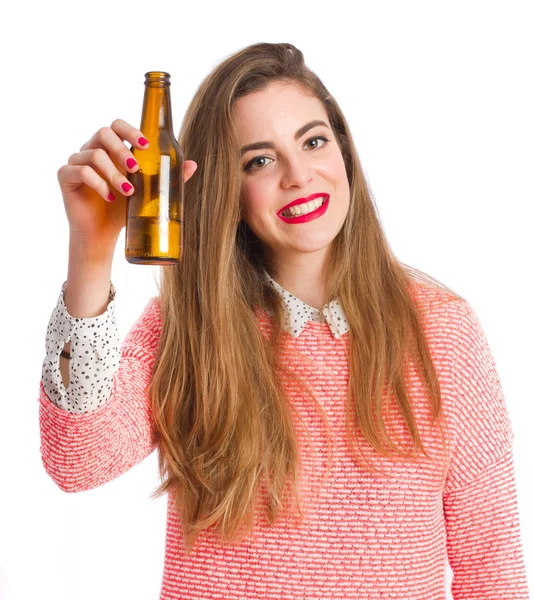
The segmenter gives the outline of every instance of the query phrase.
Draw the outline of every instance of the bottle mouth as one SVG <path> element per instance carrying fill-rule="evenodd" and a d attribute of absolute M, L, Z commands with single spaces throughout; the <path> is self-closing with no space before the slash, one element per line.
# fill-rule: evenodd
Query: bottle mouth
<path fill-rule="evenodd" d="M 158 71 L 150 71 L 145 74 L 145 85 L 152 87 L 162 87 L 170 85 L 170 75 L 168 72 Z"/>

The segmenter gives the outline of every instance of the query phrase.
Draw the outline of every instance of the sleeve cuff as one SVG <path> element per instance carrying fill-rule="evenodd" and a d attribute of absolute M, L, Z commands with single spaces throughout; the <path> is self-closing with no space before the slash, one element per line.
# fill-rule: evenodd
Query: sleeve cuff
<path fill-rule="evenodd" d="M 46 357 L 42 367 L 42 376 L 43 386 L 49 398 L 58 407 L 73 413 L 83 413 L 97 408 L 110 398 L 114 373 L 119 366 L 120 350 L 120 343 L 115 315 L 115 299 L 116 291 L 111 281 L 109 302 L 105 312 L 95 317 L 85 318 L 72 317 L 68 312 L 64 301 L 65 281 L 62 286 L 56 306 L 49 321 L 46 338 Z M 69 387 L 65 389 L 60 372 L 60 355 L 65 344 L 71 341 L 71 359 L 69 363 Z"/>

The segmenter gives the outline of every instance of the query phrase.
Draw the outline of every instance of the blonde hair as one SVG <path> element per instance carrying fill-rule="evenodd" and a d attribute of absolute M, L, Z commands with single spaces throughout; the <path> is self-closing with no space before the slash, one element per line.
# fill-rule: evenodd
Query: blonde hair
<path fill-rule="evenodd" d="M 259 43 L 244 48 L 223 61 L 202 81 L 186 112 L 178 139 L 186 158 L 197 162 L 198 170 L 186 184 L 183 263 L 162 268 L 159 295 L 162 331 L 149 391 L 158 444 L 159 469 L 162 482 L 152 497 L 170 492 L 182 525 L 186 554 L 193 551 L 199 532 L 212 526 L 224 542 L 237 542 L 252 531 L 258 495 L 263 482 L 267 496 L 265 515 L 271 525 L 280 518 L 284 507 L 302 514 L 299 482 L 300 454 L 291 413 L 280 375 L 288 369 L 279 359 L 284 307 L 282 298 L 267 285 L 262 275 L 265 263 L 260 242 L 241 217 L 240 198 L 240 148 L 232 110 L 237 99 L 279 81 L 293 83 L 322 102 L 343 157 L 350 186 L 350 207 L 345 223 L 331 245 L 326 292 L 328 298 L 339 298 L 349 325 L 349 396 L 346 400 L 346 428 L 354 458 L 359 463 L 354 443 L 359 433 L 377 453 L 394 460 L 415 459 L 420 451 L 427 457 L 405 387 L 406 359 L 413 357 L 428 392 L 433 422 L 443 431 L 444 422 L 440 389 L 413 293 L 417 282 L 446 290 L 446 298 L 462 298 L 435 279 L 396 260 L 383 233 L 346 120 L 340 108 L 318 77 L 305 65 L 302 52 L 289 43 Z M 398 408 L 414 448 L 407 452 L 396 445 L 386 429 L 384 409 L 388 397 Z M 258 326 L 256 306 L 272 311 L 272 334 L 266 338 Z M 297 387 L 314 401 L 325 419 L 324 412 L 308 385 L 292 372 Z"/>

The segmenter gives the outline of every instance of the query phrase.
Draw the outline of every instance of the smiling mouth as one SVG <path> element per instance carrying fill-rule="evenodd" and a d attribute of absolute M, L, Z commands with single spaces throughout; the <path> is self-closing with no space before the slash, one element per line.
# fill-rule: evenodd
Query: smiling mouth
<path fill-rule="evenodd" d="M 306 203 L 291 207 L 287 209 L 280 213 L 283 217 L 288 218 L 292 218 L 310 213 L 316 210 L 322 206 L 326 202 L 326 198 L 325 196 L 312 200 Z"/>
<path fill-rule="evenodd" d="M 305 210 L 309 208 L 309 212 L 301 212 L 301 214 L 293 214 L 290 216 L 284 216 L 288 213 L 292 214 L 290 209 L 297 208 L 302 211 L 303 204 L 295 206 L 278 213 L 278 218 L 287 224 L 304 224 L 322 217 L 328 209 L 329 203 L 329 195 L 325 197 L 320 197 L 304 204 L 309 204 L 309 207 L 304 207 Z M 316 204 L 318 204 L 318 208 L 315 208 Z"/>

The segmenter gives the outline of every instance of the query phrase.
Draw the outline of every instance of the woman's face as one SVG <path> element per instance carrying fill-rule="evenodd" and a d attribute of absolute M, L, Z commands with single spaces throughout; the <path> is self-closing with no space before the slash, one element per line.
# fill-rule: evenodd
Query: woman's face
<path fill-rule="evenodd" d="M 349 184 L 341 152 L 329 123 L 327 113 L 318 99 L 304 95 L 297 85 L 274 81 L 264 90 L 252 93 L 236 101 L 234 112 L 241 148 L 254 143 L 269 142 L 273 147 L 248 150 L 241 155 L 241 196 L 243 219 L 262 242 L 266 253 L 274 262 L 306 254 L 308 260 L 323 259 L 329 246 L 340 230 L 347 215 L 350 195 Z M 294 200 L 307 197 L 312 194 L 329 194 L 327 210 L 321 216 L 303 223 L 294 223 L 280 219 L 279 211 Z M 309 122 L 322 120 L 325 124 L 306 127 Z"/>

